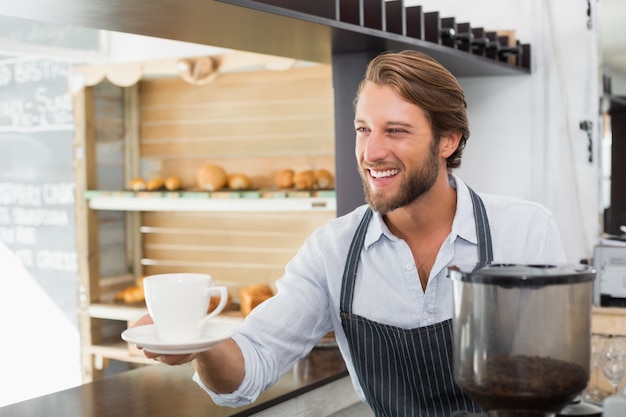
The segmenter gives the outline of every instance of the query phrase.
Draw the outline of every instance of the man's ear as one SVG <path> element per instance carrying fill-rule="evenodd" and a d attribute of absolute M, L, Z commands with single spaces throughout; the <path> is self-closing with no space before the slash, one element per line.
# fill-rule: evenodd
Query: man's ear
<path fill-rule="evenodd" d="M 452 132 L 445 135 L 442 135 L 439 143 L 440 155 L 443 158 L 447 158 L 454 153 L 458 147 L 462 136 L 462 132 Z"/>

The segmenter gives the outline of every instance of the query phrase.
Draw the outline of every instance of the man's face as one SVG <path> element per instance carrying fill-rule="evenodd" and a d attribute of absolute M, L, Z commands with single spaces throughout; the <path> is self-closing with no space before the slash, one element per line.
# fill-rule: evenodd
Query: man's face
<path fill-rule="evenodd" d="M 383 214 L 409 204 L 430 189 L 434 183 L 440 170 L 440 164 L 438 140 L 434 140 L 430 124 L 422 109 L 406 100 L 392 87 L 373 84 L 368 82 L 362 91 L 355 109 L 356 153 L 365 192 L 366 201 L 373 209 Z"/>

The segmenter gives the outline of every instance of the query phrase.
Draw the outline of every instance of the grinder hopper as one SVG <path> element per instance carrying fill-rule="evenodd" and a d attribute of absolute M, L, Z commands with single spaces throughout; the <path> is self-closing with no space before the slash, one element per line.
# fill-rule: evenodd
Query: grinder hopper
<path fill-rule="evenodd" d="M 459 387 L 492 417 L 552 417 L 586 387 L 589 377 L 590 358 L 592 287 L 595 271 L 587 265 L 525 265 L 491 265 L 468 273 L 452 267 L 449 272 L 454 284 L 454 378 Z"/>

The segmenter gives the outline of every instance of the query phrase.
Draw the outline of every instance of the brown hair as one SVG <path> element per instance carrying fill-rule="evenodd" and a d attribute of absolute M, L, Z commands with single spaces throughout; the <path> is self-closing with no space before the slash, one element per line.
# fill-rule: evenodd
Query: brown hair
<path fill-rule="evenodd" d="M 467 105 L 463 91 L 455 77 L 443 66 L 426 54 L 411 49 L 399 52 L 384 52 L 373 59 L 367 67 L 364 79 L 360 83 L 354 103 L 356 103 L 364 86 L 367 81 L 380 85 L 388 85 L 393 87 L 407 100 L 423 109 L 430 122 L 434 137 L 437 141 L 441 136 L 454 132 L 460 132 L 462 136 L 461 140 L 456 150 L 447 160 L 447 167 L 449 171 L 460 166 L 462 153 L 470 133 L 466 110 Z"/>

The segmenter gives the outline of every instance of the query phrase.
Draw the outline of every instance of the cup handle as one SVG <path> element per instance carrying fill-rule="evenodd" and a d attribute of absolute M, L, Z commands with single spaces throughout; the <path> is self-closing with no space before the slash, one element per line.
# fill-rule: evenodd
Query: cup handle
<path fill-rule="evenodd" d="M 210 313 L 205 316 L 199 323 L 200 327 L 204 326 L 209 320 L 222 312 L 225 307 L 228 300 L 228 289 L 224 286 L 213 286 L 205 290 L 208 297 L 209 296 L 215 293 L 219 293 L 220 297 L 220 301 L 217 307 Z"/>

